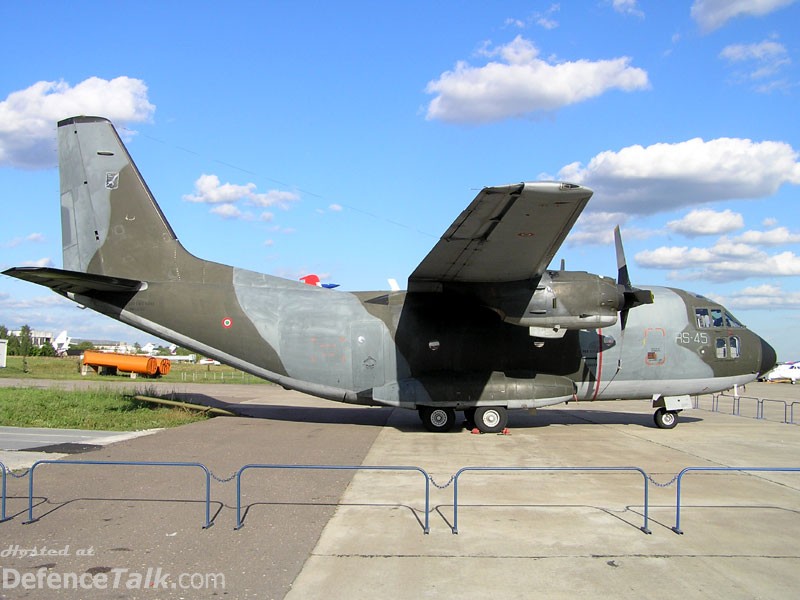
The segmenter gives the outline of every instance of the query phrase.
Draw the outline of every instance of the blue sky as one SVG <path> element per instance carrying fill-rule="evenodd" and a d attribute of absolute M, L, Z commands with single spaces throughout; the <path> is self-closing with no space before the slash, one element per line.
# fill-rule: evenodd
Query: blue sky
<path fill-rule="evenodd" d="M 568 268 L 615 276 L 612 228 L 620 223 L 634 284 L 679 286 L 717 299 L 776 347 L 780 360 L 800 359 L 796 333 L 800 324 L 799 122 L 800 48 L 797 41 L 800 3 L 794 0 L 589 0 L 585 2 L 178 2 L 4 2 L 0 7 L 0 192 L 3 204 L 0 268 L 23 265 L 61 265 L 55 121 L 79 113 L 111 117 L 184 246 L 204 258 L 295 279 L 312 272 L 346 290 L 385 289 L 390 276 L 405 285 L 406 278 L 481 187 L 538 179 L 564 179 L 592 187 L 596 193 L 559 254 Z M 78 308 L 43 288 L 4 277 L 0 279 L 0 325 L 70 332 L 71 336 L 149 342 L 149 336 Z"/>

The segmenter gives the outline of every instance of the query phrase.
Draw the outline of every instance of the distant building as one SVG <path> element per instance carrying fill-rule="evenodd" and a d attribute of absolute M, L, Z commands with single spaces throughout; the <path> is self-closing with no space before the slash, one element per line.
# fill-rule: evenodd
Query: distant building
<path fill-rule="evenodd" d="M 30 334 L 33 345 L 40 348 L 47 344 L 52 344 L 53 338 L 53 333 L 48 331 L 31 330 Z M 16 330 L 12 331 L 9 331 L 9 335 L 18 337 L 22 334 L 22 330 Z"/>

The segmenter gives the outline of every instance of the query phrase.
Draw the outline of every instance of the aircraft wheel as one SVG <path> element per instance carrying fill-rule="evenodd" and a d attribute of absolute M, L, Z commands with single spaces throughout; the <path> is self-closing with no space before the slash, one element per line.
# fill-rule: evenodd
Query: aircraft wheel
<path fill-rule="evenodd" d="M 508 418 L 507 412 L 505 407 L 478 407 L 475 411 L 473 421 L 476 427 L 483 433 L 499 433 L 506 427 Z"/>
<path fill-rule="evenodd" d="M 665 408 L 661 407 L 654 414 L 654 421 L 658 428 L 665 429 L 672 429 L 678 424 L 677 411 L 667 411 Z"/>
<path fill-rule="evenodd" d="M 455 424 L 456 418 L 456 414 L 454 408 L 444 407 L 439 407 L 423 406 L 418 409 L 419 414 L 425 429 L 431 432 L 446 432 L 452 430 Z"/>

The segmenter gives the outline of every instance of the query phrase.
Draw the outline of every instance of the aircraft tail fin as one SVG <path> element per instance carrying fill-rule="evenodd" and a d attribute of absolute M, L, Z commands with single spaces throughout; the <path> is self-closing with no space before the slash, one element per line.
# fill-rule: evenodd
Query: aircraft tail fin
<path fill-rule="evenodd" d="M 126 279 L 147 281 L 176 279 L 180 277 L 179 262 L 190 256 L 181 246 L 111 122 L 101 117 L 79 116 L 58 122 L 58 139 L 61 203 L 63 262 L 65 270 Z"/>

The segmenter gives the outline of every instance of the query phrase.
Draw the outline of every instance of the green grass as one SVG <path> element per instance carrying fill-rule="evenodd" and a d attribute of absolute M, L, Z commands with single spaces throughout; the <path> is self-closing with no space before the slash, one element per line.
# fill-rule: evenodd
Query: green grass
<path fill-rule="evenodd" d="M 27 357 L 28 373 L 24 370 L 22 356 L 8 356 L 6 368 L 0 368 L 0 378 L 96 380 L 111 383 L 118 381 L 131 381 L 130 375 L 124 374 L 109 376 L 99 376 L 93 372 L 86 376 L 81 376 L 79 357 L 56 358 L 52 357 Z M 199 365 L 172 361 L 170 373 L 166 376 L 158 378 L 159 381 L 187 383 L 191 382 L 204 383 L 235 383 L 262 384 L 268 382 L 225 365 Z M 141 377 L 136 381 L 143 381 Z"/>
<path fill-rule="evenodd" d="M 91 391 L 71 391 L 56 389 L 0 388 L 0 424 L 7 426 L 60 428 L 121 431 L 135 431 L 154 428 L 174 427 L 188 423 L 204 420 L 208 417 L 199 413 L 177 408 L 153 408 L 150 404 L 133 399 L 133 395 L 110 389 Z"/>

